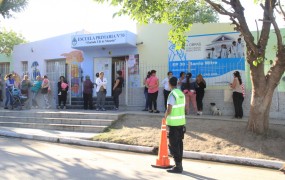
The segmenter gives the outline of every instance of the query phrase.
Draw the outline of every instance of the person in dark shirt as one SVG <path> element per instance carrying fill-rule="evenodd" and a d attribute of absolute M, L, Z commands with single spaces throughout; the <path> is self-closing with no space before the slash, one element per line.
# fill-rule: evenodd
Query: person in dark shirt
<path fill-rule="evenodd" d="M 192 74 L 187 72 L 186 77 L 182 82 L 181 89 L 185 95 L 186 102 L 185 106 L 186 114 L 189 115 L 190 113 L 190 101 L 192 105 L 195 113 L 197 113 L 198 109 L 197 111 L 196 94 L 196 89 L 198 86 L 195 80 L 192 79 Z"/>
<path fill-rule="evenodd" d="M 61 103 L 63 103 L 63 109 L 66 109 L 67 92 L 68 90 L 68 84 L 64 76 L 60 76 L 60 78 L 58 84 L 58 109 L 62 108 L 61 107 Z"/>
<path fill-rule="evenodd" d="M 4 101 L 3 100 L 2 91 L 3 86 L 2 79 L 2 75 L 0 73 L 0 102 Z"/>
<path fill-rule="evenodd" d="M 115 81 L 115 83 L 113 87 L 113 95 L 114 103 L 115 105 L 114 110 L 118 110 L 119 106 L 119 96 L 122 92 L 122 88 L 124 83 L 124 80 L 122 76 L 122 71 L 118 70 L 120 71 L 117 71 L 117 77 Z"/>
<path fill-rule="evenodd" d="M 145 85 L 144 89 L 144 93 L 146 102 L 145 103 L 145 108 L 141 111 L 148 111 L 149 104 L 148 89 L 146 83 L 147 80 L 150 76 L 151 72 L 149 70 L 147 74 L 147 75 L 143 83 L 144 87 Z"/>
<path fill-rule="evenodd" d="M 204 89 L 206 88 L 206 83 L 201 74 L 199 74 L 196 79 L 196 82 L 198 86 L 196 89 L 196 96 L 197 108 L 198 110 L 197 115 L 202 115 L 203 107 L 203 99 L 205 91 Z"/>
<path fill-rule="evenodd" d="M 83 84 L 83 93 L 84 105 L 84 109 L 87 110 L 89 105 L 89 109 L 92 110 L 93 108 L 93 91 L 94 85 L 90 79 L 90 76 L 87 75 L 85 78 L 86 79 Z"/>

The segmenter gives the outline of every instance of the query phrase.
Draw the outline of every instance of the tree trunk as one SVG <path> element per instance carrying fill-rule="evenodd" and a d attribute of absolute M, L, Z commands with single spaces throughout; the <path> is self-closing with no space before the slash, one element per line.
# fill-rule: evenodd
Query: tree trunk
<path fill-rule="evenodd" d="M 269 127 L 269 115 L 272 99 L 273 93 L 266 93 L 264 92 L 263 96 L 260 96 L 254 93 L 252 93 L 251 102 L 250 113 L 248 121 L 247 129 L 257 134 L 264 134 L 268 131 Z"/>

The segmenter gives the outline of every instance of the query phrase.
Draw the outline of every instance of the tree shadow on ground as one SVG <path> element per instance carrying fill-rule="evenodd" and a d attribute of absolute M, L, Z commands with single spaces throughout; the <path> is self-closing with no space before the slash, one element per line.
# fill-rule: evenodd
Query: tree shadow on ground
<path fill-rule="evenodd" d="M 246 122 L 236 121 L 213 120 L 201 119 L 187 119 L 187 124 L 186 126 L 187 130 L 184 141 L 185 149 L 193 151 L 221 154 L 239 156 L 257 158 L 275 159 L 285 161 L 285 126 L 279 125 L 270 125 L 270 129 L 266 136 L 257 135 L 247 131 L 246 128 Z M 122 119 L 113 124 L 111 128 L 113 129 L 132 128 L 137 128 L 139 137 L 139 129 L 145 128 L 140 132 L 143 134 L 146 128 L 156 129 L 158 133 L 156 137 L 141 137 L 144 138 L 151 138 L 158 142 L 159 142 L 161 123 L 162 115 L 147 115 L 127 115 Z"/>

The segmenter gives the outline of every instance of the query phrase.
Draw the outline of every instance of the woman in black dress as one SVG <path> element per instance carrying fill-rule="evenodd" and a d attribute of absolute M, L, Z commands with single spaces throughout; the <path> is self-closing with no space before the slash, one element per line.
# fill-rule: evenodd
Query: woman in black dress
<path fill-rule="evenodd" d="M 196 88 L 196 98 L 197 106 L 198 112 L 197 110 L 197 115 L 202 115 L 203 107 L 203 99 L 205 91 L 204 89 L 206 88 L 206 83 L 201 74 L 199 74 L 196 79 L 196 82 L 198 86 L 198 88 Z"/>
<path fill-rule="evenodd" d="M 63 109 L 66 109 L 67 92 L 68 90 L 68 84 L 64 76 L 60 76 L 60 78 L 58 84 L 58 109 L 62 108 L 61 103 L 63 103 Z"/>

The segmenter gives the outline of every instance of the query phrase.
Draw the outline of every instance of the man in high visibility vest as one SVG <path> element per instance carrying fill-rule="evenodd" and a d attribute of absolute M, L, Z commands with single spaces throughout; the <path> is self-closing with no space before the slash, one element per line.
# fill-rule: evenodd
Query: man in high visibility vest
<path fill-rule="evenodd" d="M 183 169 L 182 165 L 183 149 L 183 141 L 184 137 L 186 120 L 185 117 L 185 97 L 182 91 L 181 90 L 176 88 L 177 84 L 177 77 L 173 77 L 169 79 L 169 86 L 171 90 L 167 100 L 167 110 L 165 114 L 166 124 L 168 126 L 169 130 L 168 139 L 169 137 L 169 148 L 170 152 L 173 156 L 175 162 L 175 166 L 171 169 L 167 170 L 167 172 L 174 173 L 182 173 Z"/>

